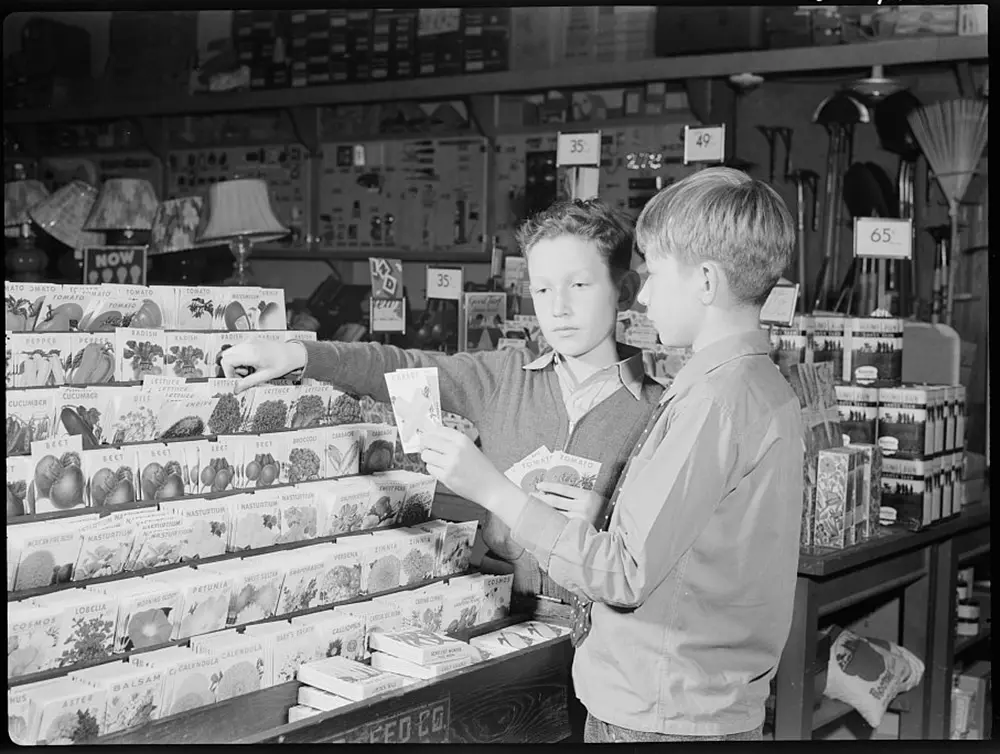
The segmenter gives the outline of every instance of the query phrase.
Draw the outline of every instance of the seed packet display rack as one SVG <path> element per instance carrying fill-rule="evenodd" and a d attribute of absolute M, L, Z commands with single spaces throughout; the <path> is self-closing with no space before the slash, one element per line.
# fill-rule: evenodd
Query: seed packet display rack
<path fill-rule="evenodd" d="M 404 524 L 420 523 L 411 517 L 401 522 L 397 516 L 389 520 L 384 518 L 367 530 L 363 525 L 355 531 L 342 531 L 335 534 L 251 549 L 228 551 L 219 555 L 120 572 L 79 581 L 72 581 L 54 577 L 51 583 L 16 589 L 8 580 L 8 609 L 40 597 L 58 605 L 61 595 L 78 594 L 86 589 L 121 582 L 137 582 L 143 578 L 186 573 L 192 566 L 195 570 L 213 564 L 284 552 L 291 555 L 331 544 L 357 542 L 370 536 L 383 535 L 405 529 Z M 8 519 L 8 552 L 11 532 L 17 533 L 19 528 L 59 523 L 67 524 L 96 516 L 105 521 L 113 515 L 148 513 L 158 509 L 162 504 L 203 500 L 222 501 L 247 493 L 231 489 L 201 494 L 186 494 L 169 499 L 107 504 L 100 507 L 76 505 L 67 510 L 54 509 L 38 513 L 33 512 Z M 170 646 L 187 646 L 190 638 L 168 640 L 128 651 L 108 653 L 36 672 L 29 672 L 8 678 L 9 705 L 11 692 L 29 687 L 35 683 L 67 677 L 72 672 L 109 663 L 116 663 Z M 283 621 L 406 591 L 412 591 L 433 584 L 449 584 L 454 578 L 471 573 L 466 561 L 457 572 L 425 578 L 402 587 L 374 591 L 345 600 L 336 600 L 245 623 L 236 630 L 242 631 L 249 625 Z M 180 721 L 193 714 L 216 721 L 213 727 L 219 727 L 216 716 L 224 711 L 218 705 L 253 704 L 252 699 L 230 699 L 156 721 L 158 731 L 164 732 L 189 727 Z M 195 390 L 209 381 L 205 378 L 197 378 L 158 387 L 155 379 L 146 385 L 154 390 Z M 155 444 L 167 447 L 217 440 L 218 436 L 204 434 L 194 437 L 156 440 Z M 289 683 L 245 695 L 259 699 L 280 696 L 288 691 Z M 8 390 L 21 396 L 38 396 L 60 388 L 35 386 Z M 153 734 L 153 730 L 142 733 L 142 727 L 104 737 L 111 743 L 119 739 Z M 141 384 L 133 381 L 126 383 L 112 381 L 99 385 L 110 390 L 127 387 L 138 388 Z M 259 332 L 227 333 L 230 344 L 238 342 L 240 336 L 258 337 L 263 333 Z M 116 448 L 129 452 L 150 443 L 120 443 Z M 343 480 L 364 479 L 370 475 L 362 474 L 329 475 Z M 263 729 L 247 720 L 247 734 L 261 734 Z M 284 429 L 266 434 L 291 436 L 297 431 Z M 277 484 L 269 490 L 295 488 L 294 484 Z M 423 519 L 430 519 L 430 506 L 428 502 Z M 279 724 L 287 725 L 287 705 L 283 710 L 286 716 Z M 274 333 L 280 337 L 292 337 L 292 333 Z M 160 742 L 172 742 L 170 732 Z M 28 479 L 27 486 L 35 488 L 35 480 Z M 489 629 L 488 625 L 479 627 L 479 633 Z M 114 446 L 102 445 L 103 449 L 112 450 Z M 390 430 L 394 440 L 395 428 L 385 427 Z M 10 656 L 7 674 L 11 676 Z M 9 628 L 8 647 L 12 646 Z M 134 479 L 133 484 L 138 487 L 142 484 Z M 358 469 L 368 473 L 374 469 Z M 79 385 L 84 390 L 92 386 Z M 204 470 L 204 462 L 197 467 Z"/>

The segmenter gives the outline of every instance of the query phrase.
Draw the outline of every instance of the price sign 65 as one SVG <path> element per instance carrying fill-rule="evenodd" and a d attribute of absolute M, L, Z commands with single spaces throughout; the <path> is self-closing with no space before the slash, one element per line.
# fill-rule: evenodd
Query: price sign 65
<path fill-rule="evenodd" d="M 854 248 L 854 255 L 858 257 L 900 259 L 910 259 L 912 254 L 912 219 L 870 218 L 860 217 L 855 219 Z"/>

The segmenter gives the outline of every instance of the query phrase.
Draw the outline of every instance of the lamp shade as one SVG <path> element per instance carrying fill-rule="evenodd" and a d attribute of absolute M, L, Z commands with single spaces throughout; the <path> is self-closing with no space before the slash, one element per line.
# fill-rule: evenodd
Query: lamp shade
<path fill-rule="evenodd" d="M 197 239 L 202 243 L 217 243 L 238 238 L 248 238 L 257 241 L 275 240 L 291 232 L 276 219 L 271 205 L 266 181 L 255 178 L 221 181 L 211 185 L 208 190 L 207 215 Z"/>
<path fill-rule="evenodd" d="M 201 196 L 188 196 L 163 201 L 159 205 L 153 221 L 149 254 L 163 254 L 188 250 L 210 245 L 197 241 L 197 231 L 200 224 L 205 202 Z"/>
<path fill-rule="evenodd" d="M 98 234 L 84 231 L 83 226 L 97 198 L 97 189 L 82 181 L 73 180 L 30 209 L 29 215 L 42 229 L 62 243 L 75 249 L 102 245 L 103 238 Z"/>
<path fill-rule="evenodd" d="M 96 202 L 84 226 L 85 231 L 147 231 L 151 229 L 158 203 L 155 191 L 151 183 L 145 179 L 127 178 L 113 178 L 104 182 Z"/>
<path fill-rule="evenodd" d="M 20 226 L 30 221 L 29 210 L 50 195 L 42 183 L 36 180 L 18 180 L 4 184 L 4 227 Z"/>

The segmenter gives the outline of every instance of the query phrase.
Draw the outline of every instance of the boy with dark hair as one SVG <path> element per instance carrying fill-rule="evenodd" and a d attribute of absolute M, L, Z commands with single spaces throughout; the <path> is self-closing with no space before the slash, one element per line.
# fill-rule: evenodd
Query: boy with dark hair
<path fill-rule="evenodd" d="M 628 451 L 636 442 L 663 389 L 645 375 L 640 351 L 615 342 L 617 311 L 632 305 L 639 286 L 638 275 L 629 268 L 635 233 L 630 218 L 598 201 L 575 201 L 556 205 L 525 223 L 518 234 L 528 265 L 531 292 L 540 329 L 552 349 L 534 360 L 526 349 L 448 355 L 367 343 L 308 342 L 292 341 L 286 344 L 247 343 L 228 349 L 220 360 L 226 376 L 234 376 L 240 368 L 251 367 L 257 371 L 241 380 L 241 390 L 304 368 L 302 376 L 321 379 L 349 391 L 388 401 L 384 375 L 400 368 L 438 367 L 442 409 L 466 417 L 478 428 L 484 454 L 498 470 L 508 468 L 543 445 L 602 463 L 593 491 L 553 483 L 540 485 L 541 499 L 568 515 L 593 523 L 623 469 Z M 515 591 L 569 600 L 570 594 L 547 578 L 534 558 L 511 539 L 506 525 L 489 515 L 482 532 L 488 549 L 514 566 Z"/>
<path fill-rule="evenodd" d="M 768 338 L 758 322 L 761 305 L 791 259 L 795 228 L 786 206 L 773 189 L 737 170 L 704 169 L 658 193 L 644 208 L 637 223 L 637 245 L 646 258 L 649 276 L 639 296 L 664 345 L 693 348 L 694 353 L 662 398 L 611 499 L 609 517 L 596 525 L 566 516 L 511 484 L 466 439 L 443 427 L 425 435 L 423 457 L 431 473 L 459 494 L 479 503 L 511 528 L 513 540 L 531 553 L 554 581 L 590 601 L 573 625 L 577 645 L 573 673 L 576 692 L 589 711 L 584 740 L 591 742 L 640 742 L 761 738 L 764 703 L 791 625 L 802 500 L 803 434 L 797 397 L 770 360 Z"/>

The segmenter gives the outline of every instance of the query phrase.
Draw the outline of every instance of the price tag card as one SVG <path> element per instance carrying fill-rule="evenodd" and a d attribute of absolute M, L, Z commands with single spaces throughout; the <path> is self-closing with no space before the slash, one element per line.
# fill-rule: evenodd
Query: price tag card
<path fill-rule="evenodd" d="M 402 296 L 403 282 L 401 260 L 375 257 L 369 257 L 372 297 L 378 299 L 397 299 Z"/>
<path fill-rule="evenodd" d="M 463 289 L 463 270 L 459 268 L 444 268 L 427 266 L 427 274 L 426 295 L 427 299 L 440 299 L 461 300 Z"/>
<path fill-rule="evenodd" d="M 558 167 L 578 166 L 599 167 L 601 156 L 601 131 L 581 133 L 559 133 L 557 143 L 557 156 L 556 163 Z"/>
<path fill-rule="evenodd" d="M 800 290 L 799 284 L 783 285 L 778 284 L 773 288 L 761 310 L 760 319 L 762 324 L 789 326 L 793 323 Z"/>
<path fill-rule="evenodd" d="M 857 217 L 855 221 L 854 246 L 854 256 L 859 257 L 910 260 L 912 255 L 912 219 L 907 219 Z"/>
<path fill-rule="evenodd" d="M 371 298 L 370 303 L 370 319 L 372 332 L 405 332 L 405 303 L 403 299 L 396 299 L 392 300 Z"/>
<path fill-rule="evenodd" d="M 725 125 L 697 127 L 684 126 L 684 164 L 708 162 L 722 163 L 725 158 Z"/>

